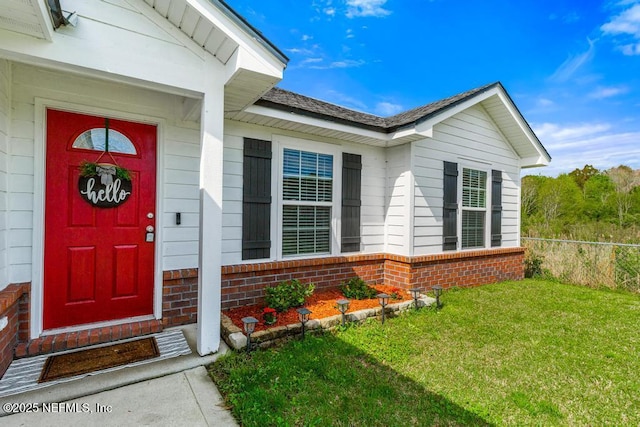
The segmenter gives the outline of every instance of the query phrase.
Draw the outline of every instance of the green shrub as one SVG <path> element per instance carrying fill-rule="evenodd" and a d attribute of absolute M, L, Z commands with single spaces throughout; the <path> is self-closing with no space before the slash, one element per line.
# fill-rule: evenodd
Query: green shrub
<path fill-rule="evenodd" d="M 379 292 L 377 290 L 367 284 L 365 281 L 358 277 L 355 277 L 344 283 L 339 287 L 341 291 L 346 298 L 359 300 L 366 299 L 375 298 Z"/>
<path fill-rule="evenodd" d="M 544 257 L 534 253 L 531 251 L 527 251 L 527 254 L 524 260 L 524 274 L 525 278 L 543 277 L 544 272 L 542 268 L 542 264 L 544 260 Z"/>
<path fill-rule="evenodd" d="M 274 309 L 278 312 L 282 312 L 292 307 L 298 307 L 303 305 L 308 297 L 312 295 L 315 287 L 314 284 L 305 285 L 294 279 L 292 280 L 282 282 L 275 286 L 265 288 L 265 301 L 268 306 Z"/>

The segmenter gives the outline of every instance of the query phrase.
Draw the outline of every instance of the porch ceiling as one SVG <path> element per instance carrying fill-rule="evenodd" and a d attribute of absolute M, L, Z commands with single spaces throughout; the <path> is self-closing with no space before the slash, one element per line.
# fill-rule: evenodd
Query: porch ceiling
<path fill-rule="evenodd" d="M 285 64 L 288 60 L 285 55 L 242 18 L 222 3 L 215 0 L 196 1 L 190 0 L 143 0 L 159 14 L 170 22 L 182 32 L 225 65 L 229 62 L 240 47 L 240 43 L 228 34 L 229 29 L 222 26 L 231 23 L 246 33 L 279 61 Z M 281 75 L 275 76 L 249 70 L 238 69 L 225 86 L 225 112 L 235 112 L 240 111 L 257 100 L 281 79 Z M 220 12 L 230 21 L 216 26 L 216 12 Z"/>
<path fill-rule="evenodd" d="M 39 0 L 3 0 L 0 10 L 0 29 L 21 33 L 41 39 L 47 40 L 51 40 L 51 35 L 52 27 L 47 25 L 48 13 Z"/>
<path fill-rule="evenodd" d="M 238 47 L 238 43 L 229 37 L 224 31 L 219 28 L 210 20 L 203 16 L 203 11 L 196 10 L 195 8 L 188 4 L 187 0 L 143 0 L 159 14 L 165 18 L 204 49 L 218 59 L 221 63 L 226 64 L 235 51 Z"/>
<path fill-rule="evenodd" d="M 162 19 L 166 21 L 223 64 L 230 70 L 225 88 L 224 107 L 225 112 L 239 112 L 250 106 L 282 78 L 282 72 L 288 60 L 284 54 L 246 21 L 223 2 L 215 0 L 129 0 L 131 7 L 146 15 L 157 13 L 161 19 L 151 19 L 162 28 Z M 57 41 L 46 0 L 2 0 L 3 6 L 0 10 L 0 31 L 5 30 L 30 36 L 42 40 Z M 196 120 L 199 118 L 199 102 L 186 102 L 184 115 Z M 67 35 L 75 33 L 73 28 L 63 28 L 61 32 Z M 68 8 L 74 11 L 72 2 L 66 2 Z M 81 21 L 87 17 L 78 12 Z M 66 0 L 62 0 L 61 5 L 64 10 Z"/>

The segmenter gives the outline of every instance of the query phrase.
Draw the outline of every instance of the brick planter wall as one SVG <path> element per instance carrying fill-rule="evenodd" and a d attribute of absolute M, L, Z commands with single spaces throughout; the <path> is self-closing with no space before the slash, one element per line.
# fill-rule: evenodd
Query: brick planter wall
<path fill-rule="evenodd" d="M 475 286 L 499 282 L 507 280 L 522 280 L 524 276 L 524 248 L 508 249 L 486 250 L 473 252 L 469 257 L 459 253 L 447 259 L 428 259 L 436 257 L 421 257 L 414 260 L 411 286 L 425 282 L 432 286 L 437 284 L 446 288 L 454 286 L 462 287 Z"/>
<path fill-rule="evenodd" d="M 193 323 L 197 322 L 198 274 L 198 269 L 184 269 L 163 272 L 162 320 L 164 327 L 175 326 Z"/>
<path fill-rule="evenodd" d="M 29 314 L 28 310 L 29 300 L 30 284 L 25 283 L 21 284 L 12 284 L 0 291 L 0 319 L 7 317 L 8 323 L 0 332 L 0 376 L 1 378 L 13 359 L 14 354 L 14 350 L 20 341 L 26 341 L 28 337 L 29 319 Z"/>
<path fill-rule="evenodd" d="M 372 284 L 383 284 L 408 289 L 415 287 L 426 288 L 438 284 L 446 288 L 454 286 L 461 287 L 474 286 L 508 280 L 521 280 L 524 276 L 524 248 L 500 248 L 496 249 L 451 253 L 414 257 L 408 257 L 386 254 L 360 255 L 250 264 L 222 266 L 222 308 L 226 309 L 246 305 L 261 303 L 264 296 L 263 289 L 267 286 L 272 286 L 286 280 L 295 279 L 316 284 L 317 289 L 333 287 L 352 277 L 357 276 Z"/>
<path fill-rule="evenodd" d="M 316 289 L 320 289 L 337 286 L 342 282 L 356 276 L 372 284 L 382 284 L 384 280 L 384 256 L 380 254 L 373 255 L 357 255 L 351 256 L 318 258 L 302 260 L 273 262 L 254 264 L 231 265 L 222 267 L 222 308 L 225 309 L 262 302 L 264 295 L 263 289 L 268 286 L 274 285 L 286 280 L 297 279 L 304 283 L 315 283 Z"/>
<path fill-rule="evenodd" d="M 420 287 L 424 288 L 440 284 L 444 288 L 454 287 L 466 287 L 494 283 L 507 280 L 520 280 L 524 278 L 524 248 L 499 248 L 495 249 L 412 257 L 403 257 L 390 255 L 385 262 L 385 283 L 405 289 Z"/>

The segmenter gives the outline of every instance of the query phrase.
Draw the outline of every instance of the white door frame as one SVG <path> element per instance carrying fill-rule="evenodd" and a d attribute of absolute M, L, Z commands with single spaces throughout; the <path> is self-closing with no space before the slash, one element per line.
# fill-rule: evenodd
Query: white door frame
<path fill-rule="evenodd" d="M 146 115 L 126 112 L 75 102 L 41 98 L 36 97 L 35 101 L 34 164 L 34 191 L 32 253 L 32 271 L 30 315 L 30 340 L 39 337 L 43 334 L 44 248 L 45 198 L 46 122 L 46 109 L 49 108 L 98 116 L 105 116 L 128 121 L 157 125 L 156 152 L 156 232 L 154 262 L 154 287 L 153 318 L 158 319 L 162 318 L 162 294 L 163 280 L 162 264 L 163 220 L 164 202 L 162 197 L 164 181 L 163 177 L 164 173 L 163 163 L 164 155 L 164 136 L 166 125 L 164 119 Z M 86 325 L 78 325 L 60 330 L 46 331 L 51 333 L 85 329 Z M 91 324 L 97 327 L 124 322 L 121 320 Z"/>

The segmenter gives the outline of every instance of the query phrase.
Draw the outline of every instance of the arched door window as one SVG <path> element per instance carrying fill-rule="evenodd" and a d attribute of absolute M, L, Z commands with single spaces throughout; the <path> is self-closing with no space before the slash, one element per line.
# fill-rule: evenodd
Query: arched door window
<path fill-rule="evenodd" d="M 137 154 L 136 148 L 129 138 L 117 131 L 112 129 L 108 129 L 108 151 L 106 146 L 107 134 L 107 128 L 94 128 L 84 132 L 76 138 L 72 145 L 72 148 L 92 150 L 104 152 L 119 153 L 133 155 Z"/>

